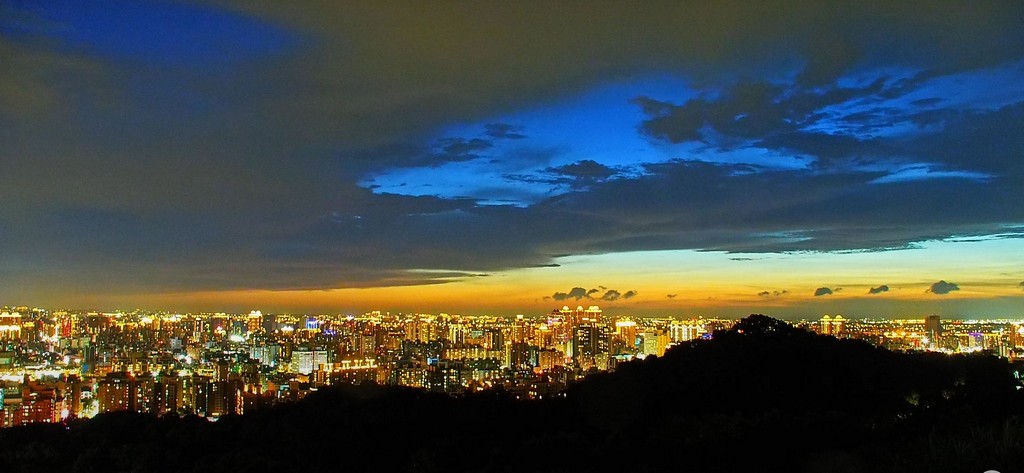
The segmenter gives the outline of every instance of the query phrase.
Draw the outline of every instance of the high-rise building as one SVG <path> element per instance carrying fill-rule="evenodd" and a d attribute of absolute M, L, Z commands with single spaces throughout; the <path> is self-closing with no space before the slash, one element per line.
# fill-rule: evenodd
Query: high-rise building
<path fill-rule="evenodd" d="M 18 340 L 21 338 L 22 322 L 22 318 L 19 312 L 9 312 L 5 311 L 0 313 L 0 341 L 13 340 Z"/>
<path fill-rule="evenodd" d="M 61 411 L 67 409 L 67 415 L 79 416 L 81 412 L 82 382 L 78 375 L 63 375 L 58 385 L 60 394 Z"/>
<path fill-rule="evenodd" d="M 177 405 L 179 410 L 186 413 L 194 413 L 204 415 L 208 412 L 208 394 L 210 378 L 205 376 L 195 375 L 190 376 L 181 376 L 177 378 L 178 388 L 175 390 L 178 397 Z"/>
<path fill-rule="evenodd" d="M 247 333 L 251 334 L 258 333 L 263 327 L 263 315 L 261 311 L 255 310 L 251 311 L 247 318 L 246 323 L 246 327 Z"/>
<path fill-rule="evenodd" d="M 366 358 L 371 358 L 376 355 L 377 343 L 377 339 L 374 333 L 370 332 L 371 333 L 362 333 L 356 336 L 356 339 L 358 343 L 358 347 L 356 352 L 359 357 Z"/>
<path fill-rule="evenodd" d="M 625 344 L 629 349 L 634 349 L 636 344 L 636 337 L 637 333 L 635 321 L 628 319 L 620 319 L 615 322 L 615 338 Z"/>
<path fill-rule="evenodd" d="M 552 370 L 556 366 L 561 366 L 563 363 L 563 355 L 559 352 L 553 349 L 546 349 L 538 350 L 538 366 L 541 370 L 548 371 Z"/>
<path fill-rule="evenodd" d="M 302 348 L 293 351 L 290 368 L 292 372 L 308 375 L 314 371 L 320 369 L 320 365 L 328 363 L 328 354 L 327 350 Z"/>
<path fill-rule="evenodd" d="M 99 412 L 107 412 L 127 410 L 131 408 L 132 392 L 132 380 L 127 372 L 113 372 L 108 374 L 98 382 L 97 393 L 97 397 L 99 405 Z"/>
<path fill-rule="evenodd" d="M 573 362 L 577 367 L 586 368 L 593 366 L 595 356 L 598 352 L 598 344 L 599 330 L 595 323 L 583 323 L 576 327 L 573 332 L 572 349 Z"/>
<path fill-rule="evenodd" d="M 942 329 L 941 320 L 939 315 L 928 315 L 924 322 L 924 327 L 925 335 L 930 339 L 931 343 L 938 343 L 938 341 L 942 335 Z"/>
<path fill-rule="evenodd" d="M 277 318 L 275 314 L 262 314 L 262 328 L 264 332 L 270 334 L 275 332 L 278 328 Z"/>
<path fill-rule="evenodd" d="M 225 360 L 220 360 L 214 364 L 214 377 L 215 381 L 225 381 L 227 380 L 231 370 L 231 365 Z"/>
<path fill-rule="evenodd" d="M 661 330 L 648 330 L 643 333 L 643 339 L 642 352 L 647 355 L 663 356 L 667 348 L 669 341 L 668 334 Z"/>
<path fill-rule="evenodd" d="M 513 324 L 511 336 L 512 340 L 512 343 L 522 343 L 527 340 L 529 332 L 529 327 L 522 314 L 518 314 Z"/>
<path fill-rule="evenodd" d="M 837 337 L 841 335 L 845 326 L 846 319 L 839 315 L 832 317 L 825 315 L 818 322 L 817 330 L 818 334 L 837 336 Z"/>
<path fill-rule="evenodd" d="M 842 316 L 837 314 L 832 320 L 831 327 L 831 335 L 838 337 L 842 334 L 845 326 L 846 320 Z"/>
<path fill-rule="evenodd" d="M 819 320 L 818 327 L 818 333 L 825 335 L 830 335 L 832 328 L 832 320 L 829 315 L 825 315 Z"/>
<path fill-rule="evenodd" d="M 149 372 L 135 377 L 131 385 L 132 398 L 131 402 L 130 409 L 142 413 L 153 412 L 155 402 L 156 384 L 154 377 Z"/>
<path fill-rule="evenodd" d="M 260 342 L 250 347 L 250 358 L 259 361 L 262 366 L 277 366 L 277 361 L 280 355 L 280 346 L 275 343 L 268 343 Z"/>
<path fill-rule="evenodd" d="M 208 410 L 206 415 L 210 417 L 217 417 L 228 414 L 231 402 L 231 397 L 229 392 L 230 388 L 228 381 L 213 381 L 208 384 Z"/>
<path fill-rule="evenodd" d="M 10 385 L 0 381 L 0 410 L 3 410 L 2 427 L 8 427 L 21 425 L 23 416 L 22 401 L 22 391 L 18 385 Z"/>
<path fill-rule="evenodd" d="M 705 333 L 705 328 L 701 323 L 687 322 L 672 322 L 669 327 L 669 334 L 671 342 L 678 343 L 698 339 Z"/>
<path fill-rule="evenodd" d="M 180 384 L 176 375 L 173 373 L 162 374 L 155 384 L 154 395 L 154 408 L 152 412 L 156 414 L 164 414 L 170 412 L 178 412 L 179 407 L 178 402 L 179 398 L 178 391 Z"/>
<path fill-rule="evenodd" d="M 55 390 L 50 386 L 32 381 L 23 384 L 22 395 L 22 413 L 21 424 L 54 422 L 60 414 L 55 408 Z"/>
<path fill-rule="evenodd" d="M 404 339 L 411 340 L 427 343 L 438 338 L 436 332 L 434 323 L 425 316 L 417 315 L 406 321 L 404 325 Z"/>

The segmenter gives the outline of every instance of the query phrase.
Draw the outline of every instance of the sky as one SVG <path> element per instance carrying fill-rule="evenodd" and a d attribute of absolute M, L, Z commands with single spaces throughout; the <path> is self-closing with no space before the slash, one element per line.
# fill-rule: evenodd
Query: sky
<path fill-rule="evenodd" d="M 1024 317 L 1024 4 L 1018 1 L 688 2 L 339 2 L 71 0 L 0 2 L 0 305 L 111 309 L 357 313 L 370 310 L 539 315 L 563 305 L 600 305 L 608 314 L 741 317 L 753 311 L 786 318 L 923 316 Z"/>

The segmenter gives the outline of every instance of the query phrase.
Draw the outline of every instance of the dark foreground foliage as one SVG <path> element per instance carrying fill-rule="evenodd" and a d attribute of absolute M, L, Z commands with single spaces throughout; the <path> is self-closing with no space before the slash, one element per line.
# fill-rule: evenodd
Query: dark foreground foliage
<path fill-rule="evenodd" d="M 1024 471 L 1024 399 L 1008 363 L 988 355 L 957 356 L 894 353 L 859 342 L 815 335 L 756 314 L 710 340 L 671 349 L 664 357 L 627 364 L 614 373 L 595 375 L 572 387 L 564 399 L 525 402 L 512 400 L 497 391 L 458 399 L 409 389 L 373 386 L 341 387 L 319 391 L 303 401 L 213 423 L 198 418 L 162 418 L 130 413 L 105 414 L 67 426 L 39 425 L 0 430 L 0 472 L 182 472 L 399 471 L 620 472 L 643 471 L 717 472 L 941 472 Z"/>

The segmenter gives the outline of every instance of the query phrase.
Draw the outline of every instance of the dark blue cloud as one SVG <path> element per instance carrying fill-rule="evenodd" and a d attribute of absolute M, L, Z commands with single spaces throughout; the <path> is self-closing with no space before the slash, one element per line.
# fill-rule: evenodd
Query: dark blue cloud
<path fill-rule="evenodd" d="M 948 282 L 941 280 L 931 285 L 927 292 L 939 295 L 945 295 L 951 292 L 961 290 L 957 284 Z"/>
<path fill-rule="evenodd" d="M 527 137 L 526 135 L 522 133 L 524 127 L 501 123 L 489 123 L 484 126 L 486 134 L 492 138 L 507 139 L 523 139 Z"/>
<path fill-rule="evenodd" d="M 833 289 L 826 287 L 820 287 L 815 290 L 814 295 L 816 297 L 824 296 L 827 295 L 831 295 L 834 293 Z"/>
<path fill-rule="evenodd" d="M 576 287 L 567 292 L 556 292 L 551 296 L 553 300 L 560 301 L 570 299 L 579 300 L 585 298 L 589 298 L 589 295 L 587 294 L 587 290 L 581 287 Z"/>
<path fill-rule="evenodd" d="M 598 288 L 593 288 L 588 290 L 582 287 L 575 287 L 567 292 L 556 292 L 549 298 L 556 301 L 560 301 L 572 299 L 575 300 L 588 299 L 598 301 L 613 302 L 622 299 L 629 299 L 638 295 L 638 291 L 632 290 L 623 293 L 614 289 L 605 288 L 603 285 Z"/>
<path fill-rule="evenodd" d="M 868 294 L 872 294 L 873 295 L 887 292 L 891 289 L 886 285 L 881 285 L 877 287 L 873 287 L 869 289 Z"/>
<path fill-rule="evenodd" d="M 547 172 L 571 177 L 580 179 L 593 180 L 603 180 L 615 175 L 617 171 L 609 167 L 596 162 L 592 160 L 583 160 L 578 162 L 556 167 L 548 168 Z"/>
<path fill-rule="evenodd" d="M 871 182 L 882 183 L 926 179 L 970 179 L 983 181 L 997 176 L 1012 164 L 1005 157 L 1007 153 L 1022 147 L 1018 139 L 1004 132 L 1005 128 L 1020 123 L 1019 105 L 1024 102 L 1024 89 L 1008 78 L 1024 75 L 1024 62 L 1010 62 L 982 72 L 973 71 L 943 76 L 920 72 L 907 79 L 876 73 L 874 78 L 859 85 L 842 85 L 842 81 L 810 89 L 802 89 L 799 82 L 788 84 L 758 82 L 737 84 L 714 95 L 692 99 L 680 105 L 643 98 L 636 100 L 649 117 L 643 124 L 644 132 L 656 139 L 672 143 L 694 142 L 732 151 L 742 148 L 755 155 L 767 150 L 804 155 L 813 169 L 824 172 L 853 171 L 886 173 Z M 946 83 L 974 81 L 970 89 L 945 90 Z M 918 99 L 914 97 L 939 91 L 950 95 L 947 101 L 931 98 Z M 978 145 L 981 156 L 966 160 L 967 146 Z M 994 160 L 988 149 L 992 143 L 1000 143 Z M 991 89 L 1002 90 L 997 95 L 984 92 Z M 999 163 L 1000 169 L 991 168 L 993 163 Z M 932 117 L 924 123 L 921 116 Z"/>

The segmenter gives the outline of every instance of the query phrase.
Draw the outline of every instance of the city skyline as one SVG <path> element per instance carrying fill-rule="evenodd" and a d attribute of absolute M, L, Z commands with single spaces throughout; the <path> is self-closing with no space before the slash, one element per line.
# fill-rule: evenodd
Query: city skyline
<path fill-rule="evenodd" d="M 675 357 L 741 336 L 774 337 L 781 347 L 815 340 L 828 344 L 844 338 L 857 351 L 876 345 L 879 353 L 902 354 L 925 351 L 950 355 L 946 364 L 968 359 L 1018 363 L 1024 353 L 1024 320 L 944 320 L 939 316 L 898 320 L 857 320 L 835 315 L 809 321 L 787 322 L 763 315 L 751 315 L 739 320 L 673 317 L 653 318 L 611 316 L 595 305 L 555 309 L 540 317 L 504 317 L 445 314 L 395 314 L 376 311 L 356 316 L 274 314 L 255 311 L 240 314 L 106 313 L 22 308 L 0 310 L 0 428 L 39 423 L 64 423 L 117 411 L 209 418 L 258 413 L 279 404 L 299 401 L 321 390 L 346 389 L 357 385 L 403 387 L 460 397 L 491 390 L 513 398 L 538 400 L 564 398 L 594 373 L 630 372 L 640 362 Z"/>
<path fill-rule="evenodd" d="M 1018 2 L 853 2 L 834 5 L 652 2 L 643 6 L 616 3 L 418 4 L 139 2 L 109 1 L 0 4 L 0 95 L 0 305 L 183 311 L 358 313 L 373 310 L 537 316 L 560 306 L 599 305 L 611 315 L 741 317 L 751 313 L 815 320 L 823 314 L 863 317 L 1024 318 L 1024 7 Z"/>

